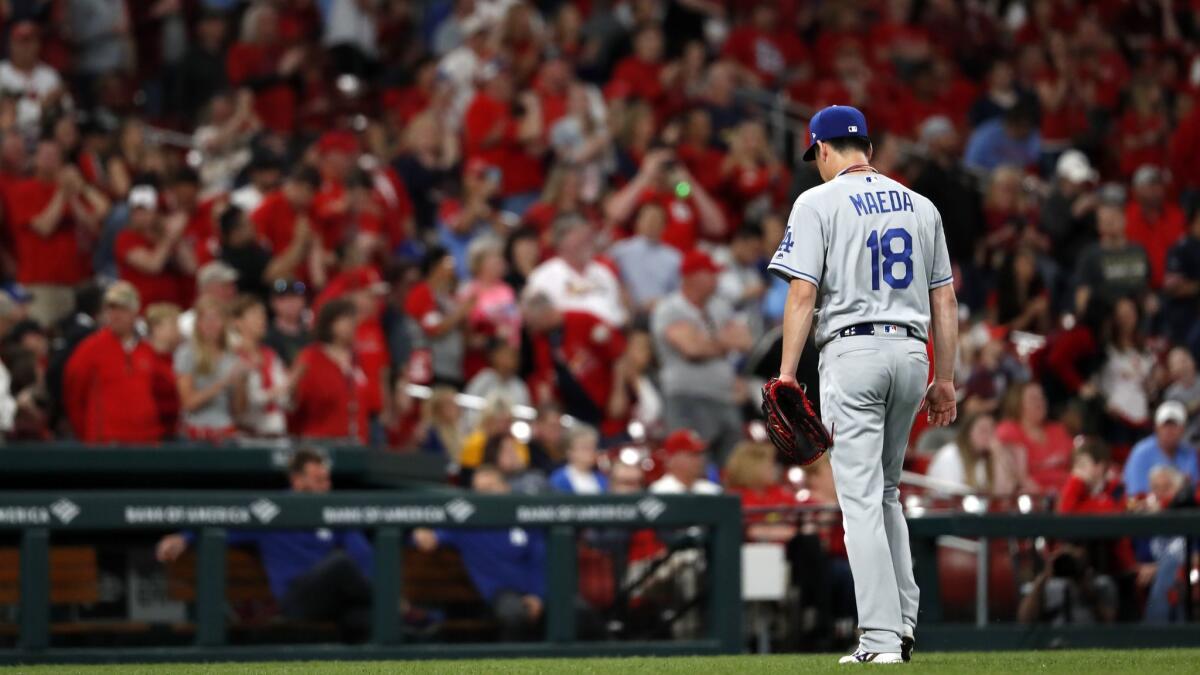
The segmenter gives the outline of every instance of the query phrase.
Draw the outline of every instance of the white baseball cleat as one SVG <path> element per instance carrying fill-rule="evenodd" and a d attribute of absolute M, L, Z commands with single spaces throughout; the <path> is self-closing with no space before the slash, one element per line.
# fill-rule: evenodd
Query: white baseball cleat
<path fill-rule="evenodd" d="M 904 633 L 901 640 L 901 654 L 903 661 L 907 663 L 911 661 L 912 653 L 915 647 L 915 639 L 912 627 L 905 625 L 904 629 Z"/>
<path fill-rule="evenodd" d="M 900 653 L 884 653 L 868 652 L 859 648 L 852 654 L 839 658 L 839 664 L 885 664 L 902 663 L 904 662 Z"/>

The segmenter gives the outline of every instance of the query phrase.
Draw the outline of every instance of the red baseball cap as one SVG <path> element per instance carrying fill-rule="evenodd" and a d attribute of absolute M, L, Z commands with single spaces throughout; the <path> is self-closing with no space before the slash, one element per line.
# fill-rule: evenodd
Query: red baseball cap
<path fill-rule="evenodd" d="M 719 273 L 722 268 L 714 262 L 708 254 L 698 249 L 694 249 L 683 256 L 680 267 L 680 273 L 684 276 L 695 273 L 704 272 Z"/>
<path fill-rule="evenodd" d="M 24 20 L 18 22 L 12 26 L 10 34 L 11 38 L 16 39 L 35 37 L 39 36 L 39 27 L 32 21 Z"/>
<path fill-rule="evenodd" d="M 680 453 L 686 453 L 699 454 L 705 451 L 706 445 L 696 432 L 688 429 L 681 429 L 674 432 L 667 437 L 664 443 L 664 449 L 670 457 Z"/>
<path fill-rule="evenodd" d="M 320 138 L 317 145 L 318 149 L 321 153 L 325 153 L 337 151 L 349 154 L 353 154 L 357 152 L 359 148 L 358 140 L 353 133 L 346 131 L 330 131 L 323 134 Z"/>
<path fill-rule="evenodd" d="M 376 293 L 387 293 L 390 287 L 374 267 L 365 266 L 349 273 L 349 278 L 347 284 L 348 290 L 354 291 L 365 290 L 369 290 Z"/>

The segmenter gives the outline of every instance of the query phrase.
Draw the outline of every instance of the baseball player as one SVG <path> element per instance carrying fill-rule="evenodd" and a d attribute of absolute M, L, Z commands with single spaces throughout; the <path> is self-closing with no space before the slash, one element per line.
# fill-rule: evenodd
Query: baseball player
<path fill-rule="evenodd" d="M 819 111 L 810 121 L 810 142 L 803 159 L 815 162 L 825 184 L 807 190 L 795 200 L 782 241 L 768 268 L 789 282 L 779 379 L 795 384 L 795 371 L 810 328 L 815 328 L 815 344 L 820 353 L 820 396 L 823 421 L 832 436 L 831 462 L 844 524 L 847 551 L 853 575 L 861 635 L 858 649 L 839 663 L 894 663 L 911 659 L 920 593 L 913 575 L 909 539 L 898 491 L 904 453 L 915 415 L 924 405 L 932 425 L 947 426 L 956 419 L 956 398 L 953 383 L 957 335 L 957 304 L 941 216 L 929 200 L 871 168 L 872 148 L 864 115 L 852 106 L 832 106 Z M 932 328 L 935 380 L 926 388 L 930 365 L 926 346 Z"/>

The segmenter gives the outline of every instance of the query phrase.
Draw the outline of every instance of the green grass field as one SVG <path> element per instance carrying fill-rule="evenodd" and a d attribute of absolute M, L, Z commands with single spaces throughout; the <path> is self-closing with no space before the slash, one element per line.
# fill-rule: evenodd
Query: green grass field
<path fill-rule="evenodd" d="M 270 675 L 291 674 L 334 675 L 399 673 L 421 675 L 473 673 L 489 674 L 532 673 L 551 675 L 629 675 L 650 674 L 707 675 L 711 673 L 751 673 L 755 674 L 844 672 L 852 666 L 839 667 L 836 663 L 838 655 L 815 655 L 640 658 L 519 659 L 445 660 L 433 661 L 291 662 L 204 664 L 163 664 L 96 666 L 27 666 L 0 668 L 0 673 L 27 673 L 34 675 L 84 674 L 89 675 L 157 675 L 167 673 L 189 675 Z M 908 671 L 942 673 L 1131 673 L 1200 672 L 1200 649 L 1174 650 L 1112 650 L 917 654 L 911 664 L 894 666 Z"/>

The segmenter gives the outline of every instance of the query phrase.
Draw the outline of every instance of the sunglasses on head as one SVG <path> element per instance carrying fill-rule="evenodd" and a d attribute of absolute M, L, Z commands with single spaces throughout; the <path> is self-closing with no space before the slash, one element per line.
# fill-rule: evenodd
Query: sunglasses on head
<path fill-rule="evenodd" d="M 306 295 L 306 286 L 303 282 L 294 280 L 276 279 L 272 285 L 272 292 L 277 295 Z"/>

